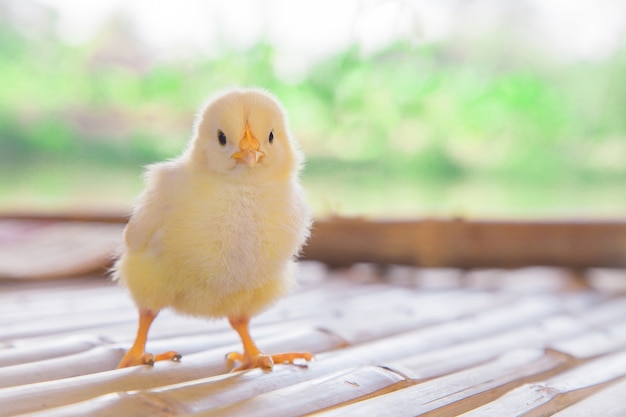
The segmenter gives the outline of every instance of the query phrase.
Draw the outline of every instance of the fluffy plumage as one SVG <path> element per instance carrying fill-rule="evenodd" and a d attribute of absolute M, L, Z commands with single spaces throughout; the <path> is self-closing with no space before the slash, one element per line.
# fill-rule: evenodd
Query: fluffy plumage
<path fill-rule="evenodd" d="M 163 359 L 178 359 L 174 351 L 155 357 L 142 351 L 149 326 L 159 310 L 169 307 L 183 314 L 214 318 L 227 317 L 239 333 L 245 326 L 244 355 L 234 354 L 230 357 L 243 362 L 243 369 L 254 366 L 271 367 L 271 361 L 250 342 L 246 345 L 248 320 L 288 293 L 293 284 L 293 260 L 308 237 L 311 217 L 298 177 L 303 158 L 287 127 L 283 109 L 269 93 L 255 89 L 236 89 L 210 99 L 198 115 L 190 144 L 181 156 L 173 160 L 148 166 L 145 186 L 125 230 L 125 249 L 115 266 L 114 275 L 130 292 L 140 311 L 140 323 L 137 340 L 120 364 L 121 367 Z M 298 358 L 310 359 L 310 354 L 297 354 L 293 357 L 268 358 L 289 361 Z"/>

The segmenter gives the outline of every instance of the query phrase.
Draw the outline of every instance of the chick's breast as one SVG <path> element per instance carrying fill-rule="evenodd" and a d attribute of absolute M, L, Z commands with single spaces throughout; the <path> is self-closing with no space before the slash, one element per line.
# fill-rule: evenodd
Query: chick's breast
<path fill-rule="evenodd" d="M 138 304 L 148 308 L 158 309 L 169 306 L 182 313 L 200 316 L 218 317 L 256 314 L 287 292 L 292 285 L 293 261 L 308 235 L 310 216 L 302 191 L 296 181 L 258 185 L 224 183 L 190 174 L 181 183 L 186 184 L 169 195 L 160 198 L 167 198 L 160 223 L 146 247 L 139 251 L 128 249 L 120 262 L 119 269 L 125 283 Z"/>

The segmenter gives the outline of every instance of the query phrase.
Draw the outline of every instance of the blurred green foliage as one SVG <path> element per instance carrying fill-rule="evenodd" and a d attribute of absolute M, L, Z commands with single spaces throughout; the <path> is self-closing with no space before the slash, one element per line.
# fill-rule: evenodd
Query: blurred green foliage
<path fill-rule="evenodd" d="M 0 26 L 0 160 L 0 192 L 21 172 L 39 166 L 89 166 L 98 172 L 108 169 L 128 170 L 178 154 L 190 134 L 193 115 L 208 93 L 233 85 L 257 85 L 275 92 L 289 111 L 291 126 L 305 148 L 309 161 L 304 175 L 313 183 L 338 178 L 350 184 L 381 186 L 393 181 L 405 184 L 416 182 L 446 183 L 477 178 L 523 183 L 530 187 L 541 184 L 626 182 L 626 56 L 623 51 L 601 62 L 559 63 L 535 51 L 518 51 L 515 44 L 488 53 L 480 42 L 466 45 L 461 54 L 454 42 L 422 46 L 399 42 L 369 57 L 353 47 L 317 63 L 302 80 L 286 80 L 275 69 L 273 48 L 263 42 L 245 52 L 225 51 L 216 58 L 201 56 L 184 60 L 153 60 L 145 49 L 121 27 L 107 28 L 89 44 L 68 47 L 51 32 L 39 37 L 26 36 L 8 22 Z M 125 40 L 122 44 L 112 42 L 111 31 Z"/>

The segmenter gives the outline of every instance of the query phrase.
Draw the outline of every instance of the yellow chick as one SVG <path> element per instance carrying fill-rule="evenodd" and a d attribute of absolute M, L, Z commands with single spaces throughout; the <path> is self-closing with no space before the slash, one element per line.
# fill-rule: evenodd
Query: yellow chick
<path fill-rule="evenodd" d="M 274 363 L 292 363 L 297 359 L 311 360 L 311 353 L 290 353 L 264 355 L 249 335 L 249 320 L 292 289 L 294 260 L 309 235 L 311 216 L 298 177 L 303 158 L 294 139 L 288 131 L 284 111 L 273 96 L 259 89 L 235 89 L 219 95 L 208 101 L 197 117 L 193 135 L 186 150 L 177 159 L 148 166 L 146 174 L 146 186 L 135 207 L 124 234 L 125 250 L 114 266 L 113 277 L 128 289 L 139 310 L 139 322 L 136 340 L 119 364 L 120 368 L 167 359 L 180 360 L 180 355 L 174 351 L 153 355 L 145 352 L 148 329 L 161 309 L 169 307 L 183 314 L 212 318 L 227 318 L 242 340 L 243 353 L 229 353 L 227 359 L 242 363 L 238 370 L 256 367 L 271 369 Z"/>

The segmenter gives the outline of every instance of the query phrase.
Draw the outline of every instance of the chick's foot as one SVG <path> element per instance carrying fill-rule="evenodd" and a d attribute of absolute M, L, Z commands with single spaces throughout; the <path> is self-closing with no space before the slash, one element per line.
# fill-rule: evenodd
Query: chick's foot
<path fill-rule="evenodd" d="M 165 352 L 157 355 L 153 355 L 145 352 L 145 348 L 149 329 L 158 312 L 143 308 L 139 308 L 139 324 L 136 338 L 132 346 L 126 353 L 118 365 L 117 369 L 138 365 L 152 365 L 157 361 L 167 360 L 180 361 L 181 357 L 179 353 L 172 351 Z"/>
<path fill-rule="evenodd" d="M 232 352 L 226 355 L 226 359 L 230 362 L 237 362 L 241 363 L 241 365 L 232 369 L 232 372 L 240 371 L 255 368 L 260 368 L 264 370 L 273 370 L 274 363 L 271 356 L 262 354 L 254 355 L 249 355 L 243 354 L 236 352 Z"/>
<path fill-rule="evenodd" d="M 303 360 L 309 362 L 315 357 L 311 353 L 307 352 L 293 352 L 289 353 L 283 353 L 270 355 L 274 363 L 282 363 L 295 364 L 295 360 Z"/>
<path fill-rule="evenodd" d="M 181 357 L 179 353 L 172 351 L 165 352 L 157 355 L 152 354 L 144 352 L 134 352 L 131 348 L 124 356 L 120 362 L 117 367 L 118 369 L 132 366 L 141 365 L 150 365 L 152 366 L 155 362 L 165 360 L 180 361 Z"/>
<path fill-rule="evenodd" d="M 271 355 L 263 354 L 253 341 L 249 331 L 249 318 L 245 316 L 240 317 L 229 317 L 229 321 L 234 330 L 236 330 L 241 339 L 243 347 L 243 353 L 231 352 L 226 356 L 226 360 L 240 362 L 242 365 L 232 371 L 237 371 L 255 368 L 259 368 L 267 370 L 272 370 L 275 363 L 287 363 L 294 364 L 294 360 L 302 359 L 309 362 L 314 356 L 310 353 L 306 352 L 300 353 L 283 353 Z"/>
<path fill-rule="evenodd" d="M 261 354 L 262 353 L 251 355 L 243 354 L 236 352 L 231 352 L 226 357 L 227 361 L 241 363 L 241 366 L 235 368 L 231 371 L 233 372 L 255 368 L 260 368 L 264 370 L 272 370 L 274 365 L 285 363 L 294 364 L 296 360 L 312 361 L 313 355 L 307 352 L 295 353 L 283 353 L 271 355 Z"/>

